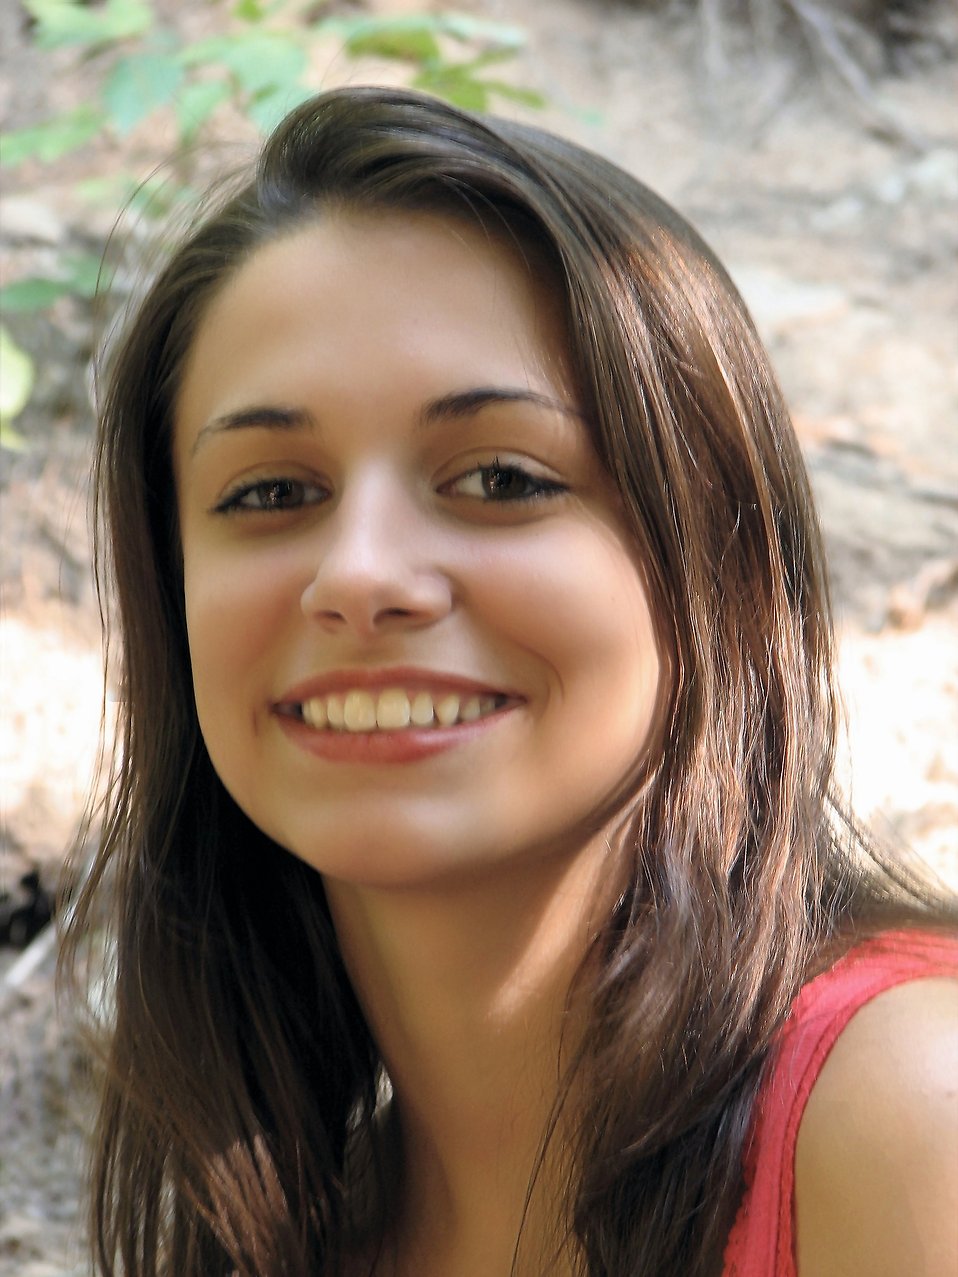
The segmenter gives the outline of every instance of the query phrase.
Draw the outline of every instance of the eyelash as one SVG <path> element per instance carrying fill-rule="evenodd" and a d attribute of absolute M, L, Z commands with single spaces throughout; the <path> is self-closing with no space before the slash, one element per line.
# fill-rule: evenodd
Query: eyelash
<path fill-rule="evenodd" d="M 245 483 L 227 493 L 213 508 L 215 514 L 281 513 L 311 504 L 320 504 L 328 498 L 328 492 L 317 484 L 281 476 L 276 476 Z M 490 504 L 519 504 L 554 497 L 568 490 L 562 483 L 531 473 L 519 464 L 503 464 L 497 456 L 491 463 L 476 466 L 443 486 L 443 491 L 449 493 L 467 480 L 480 476 L 484 495 L 462 494 Z M 525 489 L 521 494 L 502 495 L 504 483 L 518 479 Z M 306 494 L 310 491 L 321 494 L 319 498 L 307 499 Z M 248 501 L 253 495 L 259 499 L 252 505 Z M 491 480 L 491 489 L 487 485 L 487 478 Z M 295 495 L 296 499 L 290 503 L 289 498 Z"/>
<path fill-rule="evenodd" d="M 277 476 L 245 483 L 230 491 L 213 507 L 213 512 L 219 514 L 266 513 L 281 513 L 291 509 L 297 509 L 306 504 L 320 504 L 328 498 L 328 492 L 317 484 L 282 476 Z M 298 500 L 291 504 L 282 504 L 275 494 L 277 489 L 285 489 L 286 499 L 292 491 L 298 494 Z M 322 495 L 318 499 L 306 500 L 306 494 L 309 490 Z M 262 498 L 257 504 L 247 504 L 247 499 L 255 494 Z M 269 495 L 272 489 L 273 495 L 272 502 Z"/>
<path fill-rule="evenodd" d="M 477 475 L 481 476 L 485 494 L 484 498 L 476 498 L 490 503 L 507 504 L 515 504 L 540 500 L 556 496 L 567 491 L 565 486 L 557 481 L 533 474 L 520 465 L 512 463 L 502 463 L 497 456 L 491 463 L 476 466 L 444 487 L 448 491 Z M 490 492 L 486 487 L 485 476 L 499 476 L 500 484 L 503 476 L 516 477 L 531 489 L 524 492 L 520 495 L 493 495 L 495 488 Z"/>

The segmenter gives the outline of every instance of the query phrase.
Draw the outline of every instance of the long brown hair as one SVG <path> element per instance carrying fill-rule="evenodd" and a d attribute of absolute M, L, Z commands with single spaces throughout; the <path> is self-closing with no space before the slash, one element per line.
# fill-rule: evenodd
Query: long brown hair
<path fill-rule="evenodd" d="M 72 918 L 68 961 L 92 933 L 103 897 L 116 958 L 101 1110 L 94 1148 L 92 1221 L 97 1263 L 104 1274 L 291 1277 L 342 1272 L 357 1225 L 356 1147 L 372 1156 L 381 1064 L 340 959 L 319 876 L 264 836 L 237 808 L 214 773 L 197 725 L 190 675 L 170 451 L 172 401 L 197 324 L 213 294 L 258 245 L 336 206 L 440 210 L 496 224 L 549 258 L 566 305 L 570 354 L 598 455 L 616 482 L 674 653 L 676 683 L 660 763 L 619 823 L 626 889 L 581 971 L 591 1021 L 567 1079 L 581 1096 L 567 1214 L 574 1260 L 589 1277 L 705 1277 L 716 1270 L 738 1195 L 742 1146 L 762 1065 L 793 996 L 816 962 L 884 919 L 933 916 L 919 883 L 880 869 L 831 794 L 836 715 L 832 683 L 832 633 L 822 548 L 806 476 L 785 406 L 747 312 L 720 264 L 692 229 L 649 190 L 601 158 L 528 126 L 478 118 L 414 93 L 353 88 L 316 97 L 293 112 L 266 142 L 254 174 L 186 235 L 131 318 L 107 368 L 95 473 L 104 589 L 122 634 L 123 719 L 97 857 Z"/>

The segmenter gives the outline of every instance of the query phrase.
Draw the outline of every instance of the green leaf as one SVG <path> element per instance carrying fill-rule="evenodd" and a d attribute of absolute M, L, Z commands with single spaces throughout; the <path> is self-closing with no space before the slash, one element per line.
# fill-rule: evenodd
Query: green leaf
<path fill-rule="evenodd" d="M 85 298 L 93 298 L 101 285 L 102 263 L 101 255 L 97 253 L 71 254 L 64 259 L 65 281 L 71 294 Z"/>
<path fill-rule="evenodd" d="M 17 345 L 5 326 L 0 326 L 0 428 L 8 426 L 19 414 L 28 402 L 35 380 L 35 366 L 29 354 Z M 6 437 L 2 439 L 5 446 L 12 446 Z"/>
<path fill-rule="evenodd" d="M 183 48 L 178 56 L 182 65 L 228 69 L 243 90 L 253 95 L 283 86 L 292 87 L 306 69 L 308 59 L 301 35 L 270 33 L 246 31 L 236 35 L 212 37 Z"/>
<path fill-rule="evenodd" d="M 131 172 L 121 172 L 107 176 L 84 179 L 77 182 L 73 188 L 74 193 L 85 203 L 115 211 L 126 203 L 137 186 L 137 177 Z"/>
<path fill-rule="evenodd" d="M 149 0 L 106 0 L 105 4 L 93 6 L 77 0 L 24 0 L 25 7 L 37 24 L 35 42 L 39 48 L 49 49 L 66 45 L 96 45 L 143 35 L 153 27 L 154 17 Z"/>
<path fill-rule="evenodd" d="M 175 207 L 188 202 L 196 203 L 201 194 L 184 184 L 167 165 L 145 179 L 139 179 L 135 173 L 121 171 L 109 177 L 90 179 L 76 184 L 74 191 L 85 202 L 114 214 L 119 210 L 124 224 L 139 217 L 152 221 L 167 216 Z"/>
<path fill-rule="evenodd" d="M 239 39 L 250 37 L 224 36 L 208 37 L 185 46 L 179 51 L 178 58 L 182 65 L 187 67 L 223 63 L 225 52 Z"/>
<path fill-rule="evenodd" d="M 254 98 L 246 109 L 246 115 L 262 134 L 270 133 L 288 112 L 313 95 L 313 89 L 303 86 L 294 85 L 270 89 Z"/>
<path fill-rule="evenodd" d="M 9 313 L 31 312 L 46 309 L 62 297 L 70 295 L 85 298 L 92 298 L 96 293 L 100 282 L 101 260 L 100 255 L 91 253 L 68 256 L 63 262 L 63 273 L 55 277 L 32 276 L 0 289 L 0 309 Z"/>
<path fill-rule="evenodd" d="M 112 124 L 119 134 L 127 135 L 154 110 L 172 102 L 183 81 L 184 71 L 177 58 L 164 53 L 144 52 L 126 57 L 117 62 L 104 87 L 103 98 Z"/>
<path fill-rule="evenodd" d="M 204 80 L 185 85 L 177 97 L 175 107 L 180 138 L 182 142 L 189 142 L 222 102 L 230 97 L 231 91 L 229 84 L 222 80 Z"/>
<path fill-rule="evenodd" d="M 44 163 L 52 163 L 72 151 L 78 149 L 95 136 L 102 126 L 103 114 L 90 105 L 84 105 L 38 125 L 4 134 L 0 147 L 0 161 L 4 166 L 13 167 L 33 157 Z"/>
<path fill-rule="evenodd" d="M 413 87 L 442 98 L 454 105 L 466 110 L 481 112 L 488 110 L 488 94 L 482 82 L 465 75 L 456 67 L 442 67 L 423 71 L 413 79 Z"/>
<path fill-rule="evenodd" d="M 387 18 L 332 19 L 322 24 L 324 29 L 341 37 L 348 53 L 354 56 L 374 55 L 418 62 L 421 66 L 441 63 L 442 55 L 436 36 L 445 35 L 465 43 L 483 42 L 494 46 L 481 56 L 489 61 L 500 60 L 511 56 L 525 44 L 525 36 L 518 28 L 453 14 L 437 14 Z"/>
<path fill-rule="evenodd" d="M 514 47 L 490 49 L 467 61 L 456 65 L 474 72 L 496 64 L 514 60 L 517 51 Z"/>
<path fill-rule="evenodd" d="M 498 80 L 485 80 L 481 82 L 487 92 L 514 102 L 541 110 L 546 104 L 546 98 L 537 91 L 517 86 Z"/>
<path fill-rule="evenodd" d="M 251 33 L 233 39 L 222 55 L 222 61 L 234 75 L 242 88 L 255 97 L 269 90 L 294 86 L 306 69 L 308 61 L 300 36 Z"/>
<path fill-rule="evenodd" d="M 64 281 L 43 277 L 31 277 L 8 285 L 0 290 L 0 309 L 8 313 L 30 312 L 45 309 L 69 291 L 69 287 Z"/>
<path fill-rule="evenodd" d="M 259 0 L 238 0 L 233 9 L 233 16 L 240 20 L 253 23 L 258 23 L 266 16 L 267 10 Z"/>
<path fill-rule="evenodd" d="M 324 30 L 340 36 L 344 41 L 379 34 L 426 31 L 434 35 L 446 34 L 463 41 L 485 41 L 489 43 L 517 48 L 524 44 L 524 36 L 519 29 L 468 17 L 441 13 L 437 14 L 413 14 L 395 17 L 330 18 L 323 22 Z"/>
<path fill-rule="evenodd" d="M 133 186 L 127 193 L 127 198 L 123 208 L 124 216 L 143 219 L 147 222 L 154 222 L 167 217 L 176 209 L 189 205 L 195 205 L 201 198 L 201 193 L 169 172 L 161 170 L 151 177 Z"/>
<path fill-rule="evenodd" d="M 438 63 L 441 59 L 441 50 L 433 33 L 424 27 L 414 28 L 397 24 L 391 27 L 383 22 L 379 27 L 360 32 L 345 41 L 346 52 L 353 57 L 369 56 L 425 64 Z"/>
<path fill-rule="evenodd" d="M 28 447 L 27 440 L 4 420 L 0 418 L 0 448 L 5 448 L 12 451 L 25 451 Z"/>
<path fill-rule="evenodd" d="M 115 214 L 118 210 L 124 225 L 141 217 L 149 221 L 167 216 L 172 209 L 180 204 L 200 200 L 200 192 L 190 188 L 180 180 L 170 165 L 163 165 L 145 179 L 141 179 L 134 173 L 121 171 L 109 177 L 90 179 L 78 183 L 73 189 L 80 198 L 89 204 Z"/>
<path fill-rule="evenodd" d="M 439 14 L 436 20 L 438 29 L 464 43 L 479 42 L 486 42 L 515 52 L 526 44 L 526 37 L 521 28 L 466 15 L 452 14 Z"/>

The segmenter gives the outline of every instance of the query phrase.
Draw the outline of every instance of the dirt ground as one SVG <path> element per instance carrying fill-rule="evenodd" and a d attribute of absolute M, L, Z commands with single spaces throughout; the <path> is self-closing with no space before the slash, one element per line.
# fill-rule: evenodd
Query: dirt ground
<path fill-rule="evenodd" d="M 456 8 L 524 26 L 529 42 L 509 75 L 544 91 L 551 106 L 536 119 L 612 157 L 676 204 L 714 245 L 745 294 L 779 370 L 808 457 L 829 547 L 840 622 L 841 675 L 850 718 L 844 772 L 859 813 L 882 831 L 902 837 L 958 887 L 958 218 L 958 120 L 956 111 L 958 20 L 943 5 L 932 40 L 910 46 L 893 75 L 874 41 L 854 46 L 872 86 L 867 103 L 796 30 L 782 32 L 773 55 L 762 57 L 730 26 L 719 51 L 688 6 L 645 7 L 606 0 L 473 0 Z M 86 365 L 93 337 L 92 315 L 66 303 L 51 322 L 12 314 L 5 322 L 41 366 L 39 393 L 18 424 L 31 447 L 0 457 L 3 837 L 0 888 L 34 864 L 52 881 L 77 822 L 95 757 L 102 697 L 98 619 L 90 582 L 86 508 L 91 422 Z M 0 950 L 0 1276 L 39 1277 L 83 1271 L 78 1246 L 83 1108 L 82 1063 L 52 1005 L 52 946 L 33 952 L 33 972 L 11 966 L 17 954 Z M 0 266 L 5 282 L 44 267 L 64 245 L 82 245 L 104 234 L 71 195 L 72 164 L 6 180 L 0 201 Z M 7 5 L 0 19 L 0 112 L 7 128 L 39 119 L 49 101 L 76 101 L 86 92 L 95 69 L 58 54 L 54 78 L 26 47 L 19 8 Z M 333 48 L 317 71 L 323 83 L 401 78 L 394 69 L 351 66 Z M 144 173 L 159 155 L 155 138 L 130 142 Z M 196 9 L 169 3 L 160 7 L 176 22 L 196 22 Z M 367 9 L 412 11 L 406 0 L 381 0 Z M 106 173 L 117 158 L 101 150 L 90 163 Z"/>

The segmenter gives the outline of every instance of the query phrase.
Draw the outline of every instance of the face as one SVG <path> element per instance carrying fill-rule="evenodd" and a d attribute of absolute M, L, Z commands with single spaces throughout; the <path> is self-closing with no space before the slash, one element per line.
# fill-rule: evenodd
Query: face
<path fill-rule="evenodd" d="M 257 250 L 218 293 L 205 313 L 187 361 L 176 407 L 174 447 L 190 650 L 200 724 L 214 767 L 239 805 L 270 837 L 333 879 L 365 885 L 404 886 L 496 870 L 517 859 L 573 852 L 598 812 L 638 769 L 652 744 L 665 680 L 640 562 L 619 521 L 615 491 L 596 460 L 570 383 L 559 307 L 540 265 L 467 223 L 424 214 L 331 215 Z"/>

